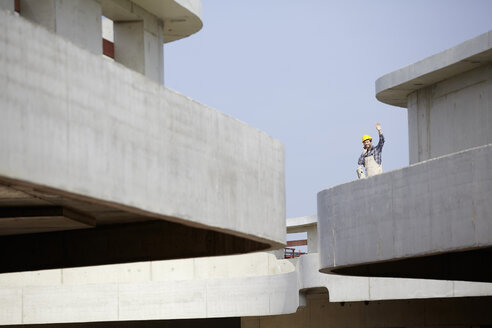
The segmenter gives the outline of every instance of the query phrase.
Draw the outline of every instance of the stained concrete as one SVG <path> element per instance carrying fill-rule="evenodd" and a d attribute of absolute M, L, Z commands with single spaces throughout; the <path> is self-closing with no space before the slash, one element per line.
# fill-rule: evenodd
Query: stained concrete
<path fill-rule="evenodd" d="M 318 195 L 318 225 L 320 240 L 320 266 L 322 271 L 369 276 L 428 278 L 458 280 L 491 281 L 492 273 L 489 250 L 492 246 L 492 206 L 490 200 L 490 191 L 492 187 L 492 144 L 427 161 L 367 179 L 352 182 L 321 191 Z M 436 256 L 421 263 L 397 262 L 381 264 L 385 269 L 379 269 L 375 262 L 395 261 L 428 256 Z M 452 255 L 448 252 L 459 252 Z"/>
<path fill-rule="evenodd" d="M 70 208 L 74 206 L 80 211 L 96 218 L 96 228 L 73 231 L 55 241 L 65 245 L 64 249 L 82 252 L 84 244 L 75 243 L 75 233 L 104 248 L 93 248 L 91 254 L 113 254 L 109 263 L 157 259 L 150 255 L 160 251 L 159 257 L 174 254 L 160 244 L 169 236 L 179 239 L 185 236 L 199 236 L 209 250 L 218 250 L 225 245 L 241 245 L 234 251 L 257 250 L 266 247 L 280 248 L 285 241 L 284 146 L 278 141 L 248 125 L 157 84 L 139 74 L 87 51 L 35 24 L 7 12 L 0 11 L 1 54 L 0 65 L 5 68 L 0 73 L 0 110 L 3 118 L 0 123 L 0 178 L 2 186 L 34 196 L 22 206 L 32 206 L 41 202 Z M 164 220 L 163 224 L 178 228 L 176 236 L 171 229 L 143 247 L 124 246 L 127 234 L 123 233 L 113 249 L 99 239 L 113 228 L 131 231 L 126 224 L 135 225 L 136 231 L 150 230 L 154 220 Z M 18 239 L 35 259 L 35 251 L 59 253 L 45 245 L 38 247 L 38 240 L 54 240 L 48 236 L 29 237 L 25 235 Z M 207 256 L 201 247 L 186 256 Z M 144 235 L 135 234 L 131 238 L 145 240 Z M 190 243 L 181 240 L 175 249 Z M 221 236 L 216 242 L 209 236 Z M 3 206 L 12 205 L 5 198 Z M 245 247 L 248 243 L 257 245 L 253 248 Z M 136 255 L 139 249 L 148 251 Z M 183 227 L 192 227 L 183 233 Z M 16 254 L 4 254 L 10 258 Z M 101 264 L 98 260 L 91 264 Z"/>

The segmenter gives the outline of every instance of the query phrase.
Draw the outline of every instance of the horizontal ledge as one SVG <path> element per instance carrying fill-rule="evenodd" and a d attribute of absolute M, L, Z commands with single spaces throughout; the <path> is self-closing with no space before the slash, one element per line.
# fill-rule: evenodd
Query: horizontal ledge
<path fill-rule="evenodd" d="M 380 77 L 376 82 L 376 98 L 380 101 L 387 104 L 406 108 L 408 95 L 422 88 L 444 80 L 461 73 L 492 63 L 492 30 L 466 41 L 458 45 L 405 67 Z"/>

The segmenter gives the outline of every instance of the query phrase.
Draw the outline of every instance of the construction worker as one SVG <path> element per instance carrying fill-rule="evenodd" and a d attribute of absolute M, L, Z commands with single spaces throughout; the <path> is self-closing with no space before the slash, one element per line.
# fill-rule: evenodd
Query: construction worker
<path fill-rule="evenodd" d="M 372 145 L 372 138 L 368 135 L 364 135 L 362 138 L 363 147 L 363 151 L 358 161 L 358 165 L 357 172 L 359 179 L 361 179 L 382 173 L 382 150 L 385 140 L 382 132 L 380 123 L 376 123 L 376 128 L 379 134 L 379 140 L 378 144 L 374 148 Z M 363 168 L 365 166 L 365 174 Z"/>

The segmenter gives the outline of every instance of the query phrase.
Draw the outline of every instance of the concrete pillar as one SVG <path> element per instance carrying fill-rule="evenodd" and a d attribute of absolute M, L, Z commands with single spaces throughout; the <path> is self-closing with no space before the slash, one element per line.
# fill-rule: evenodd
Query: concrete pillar
<path fill-rule="evenodd" d="M 142 74 L 145 74 L 144 32 L 143 21 L 125 21 L 121 22 L 114 22 L 113 27 L 114 38 L 115 60 L 125 66 Z"/>
<path fill-rule="evenodd" d="M 145 21 L 119 21 L 114 23 L 114 33 L 115 61 L 116 61 L 136 71 L 159 83 L 163 84 L 163 55 L 162 26 L 158 27 L 159 33 L 153 33 L 145 29 Z"/>
<path fill-rule="evenodd" d="M 306 227 L 307 236 L 308 244 L 308 253 L 317 253 L 319 249 L 318 242 L 318 236 L 317 225 L 311 225 Z"/>
<path fill-rule="evenodd" d="M 21 16 L 45 27 L 51 31 L 62 36 L 79 45 L 97 54 L 102 54 L 102 42 L 101 21 L 102 11 L 100 1 L 96 0 L 21 0 Z"/>
<path fill-rule="evenodd" d="M 14 12 L 15 8 L 15 1 L 13 0 L 0 0 L 0 9 L 7 10 Z"/>
<path fill-rule="evenodd" d="M 159 26 L 160 33 L 156 35 L 148 31 L 144 31 L 144 41 L 145 49 L 144 47 L 145 57 L 145 75 L 151 79 L 159 83 L 163 84 L 163 51 L 162 26 Z"/>

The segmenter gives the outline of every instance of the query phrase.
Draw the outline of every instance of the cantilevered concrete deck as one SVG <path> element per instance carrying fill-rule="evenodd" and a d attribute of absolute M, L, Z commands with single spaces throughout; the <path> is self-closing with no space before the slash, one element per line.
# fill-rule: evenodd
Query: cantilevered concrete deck
<path fill-rule="evenodd" d="M 0 9 L 0 140 L 0 272 L 4 272 L 176 258 L 231 254 L 281 247 L 285 241 L 284 151 L 281 143 L 257 129 L 153 82 L 142 75 L 81 48 L 40 26 Z"/>
<path fill-rule="evenodd" d="M 492 188 L 492 144 L 423 162 L 363 180 L 355 181 L 322 191 L 318 195 L 318 210 L 320 245 L 320 271 L 365 276 L 402 277 L 482 281 L 492 281 L 492 206 L 490 195 Z"/>
<path fill-rule="evenodd" d="M 434 55 L 415 63 L 380 77 L 376 82 L 376 98 L 383 103 L 406 108 L 407 107 L 408 95 L 418 90 L 463 73 L 492 63 L 492 31 L 488 32 L 466 41 L 456 46 Z"/>

